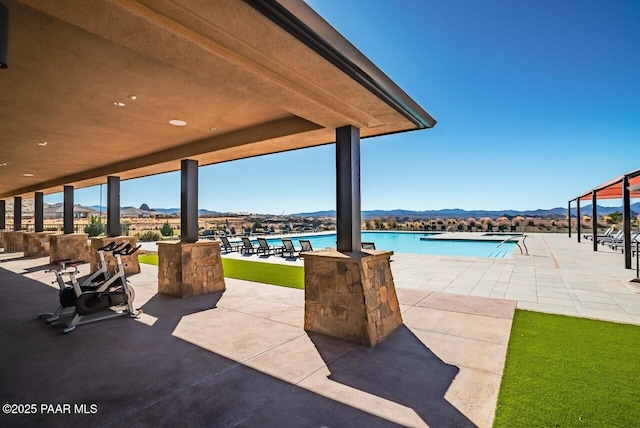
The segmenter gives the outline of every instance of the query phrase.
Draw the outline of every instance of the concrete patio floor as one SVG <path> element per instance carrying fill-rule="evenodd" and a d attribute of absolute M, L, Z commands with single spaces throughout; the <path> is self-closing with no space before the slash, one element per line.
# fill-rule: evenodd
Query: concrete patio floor
<path fill-rule="evenodd" d="M 184 300 L 157 295 L 157 268 L 142 264 L 142 273 L 129 278 L 136 291 L 136 306 L 145 309 L 139 320 L 120 318 L 84 325 L 66 336 L 35 317 L 38 312 L 55 310 L 58 294 L 50 273 L 45 273 L 47 258 L 24 259 L 20 253 L 0 254 L 0 284 L 3 294 L 0 329 L 0 379 L 0 397 L 3 403 L 38 404 L 36 415 L 0 415 L 0 426 L 67 426 L 74 423 L 92 426 L 281 426 L 491 426 L 515 307 L 533 310 L 640 324 L 640 289 L 629 281 L 636 273 L 622 267 L 622 256 L 607 249 L 594 253 L 590 241 L 579 244 L 565 235 L 537 234 L 528 237 L 529 256 L 515 254 L 509 259 L 482 259 L 395 254 L 391 263 L 405 324 L 380 345 L 372 349 L 302 331 L 304 291 L 226 278 L 227 291 Z M 45 414 L 40 404 L 97 405 L 96 414 Z M 302 265 L 302 260 L 232 254 L 227 257 Z"/>
<path fill-rule="evenodd" d="M 80 326 L 67 336 L 36 317 L 37 312 L 55 310 L 58 295 L 50 273 L 44 273 L 47 258 L 26 259 L 6 253 L 0 256 L 0 286 L 4 295 L 0 315 L 1 403 L 36 403 L 39 411 L 30 415 L 0 414 L 0 426 L 68 426 L 75 423 L 90 426 L 258 426 L 262 427 L 343 426 L 491 426 L 516 302 L 405 289 L 399 290 L 405 324 L 380 345 L 373 349 L 302 331 L 304 291 L 227 279 L 227 291 L 183 300 L 157 295 L 157 268 L 143 264 L 141 273 L 130 278 L 136 292 L 136 304 L 145 310 L 138 320 L 123 317 Z M 63 404 L 97 405 L 96 414 L 45 414 L 41 404 Z"/>

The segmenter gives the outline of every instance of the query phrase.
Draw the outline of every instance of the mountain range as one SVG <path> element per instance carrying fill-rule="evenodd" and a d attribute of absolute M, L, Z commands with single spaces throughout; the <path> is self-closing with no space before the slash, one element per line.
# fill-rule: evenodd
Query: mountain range
<path fill-rule="evenodd" d="M 465 218 L 472 217 L 476 218 L 487 217 L 495 218 L 501 216 L 516 217 L 514 216 L 533 217 L 558 218 L 566 218 L 567 214 L 567 208 L 558 207 L 550 209 L 522 210 L 477 210 L 447 209 L 418 211 L 398 209 L 392 210 L 368 210 L 362 211 L 362 219 L 369 219 L 380 217 L 421 218 Z M 335 210 L 320 211 L 290 214 L 294 216 L 309 217 L 334 217 L 336 214 Z M 597 211 L 598 215 L 607 215 L 617 211 L 622 213 L 622 207 L 604 207 L 597 204 Z M 585 206 L 581 206 L 581 215 L 591 215 L 592 209 L 591 204 Z M 640 213 L 640 201 L 631 205 L 631 210 L 633 215 Z M 575 203 L 571 211 L 571 216 L 576 216 Z"/>

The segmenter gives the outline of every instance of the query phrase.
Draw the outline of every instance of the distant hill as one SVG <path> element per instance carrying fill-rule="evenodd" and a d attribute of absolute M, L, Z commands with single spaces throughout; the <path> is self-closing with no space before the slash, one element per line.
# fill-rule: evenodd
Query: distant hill
<path fill-rule="evenodd" d="M 397 209 L 395 210 L 368 210 L 362 211 L 362 218 L 367 219 L 379 217 L 438 218 L 465 218 L 472 217 L 476 218 L 487 217 L 495 218 L 505 215 L 511 217 L 519 216 L 528 217 L 565 218 L 567 214 L 567 208 L 559 207 L 549 209 L 523 210 L 474 210 L 452 209 L 432 210 L 418 211 Z M 334 209 L 322 211 L 290 214 L 293 216 L 306 217 L 335 217 L 336 213 Z M 603 207 L 598 204 L 597 209 L 599 215 L 606 215 L 618 211 L 622 212 L 622 207 Z M 584 206 L 581 205 L 581 215 L 590 215 L 591 211 L 591 204 Z M 640 213 L 640 201 L 631 205 L 631 209 L 633 213 Z M 572 216 L 576 215 L 575 202 L 572 206 Z"/>

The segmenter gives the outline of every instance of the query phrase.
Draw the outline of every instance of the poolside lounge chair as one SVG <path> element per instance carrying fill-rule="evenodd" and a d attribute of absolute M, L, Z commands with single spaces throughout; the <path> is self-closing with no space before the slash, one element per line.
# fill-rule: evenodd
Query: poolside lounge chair
<path fill-rule="evenodd" d="M 225 236 L 220 236 L 221 244 L 221 248 L 227 252 L 235 251 L 239 250 L 240 246 L 238 243 L 230 243 L 227 237 Z"/>
<path fill-rule="evenodd" d="M 289 257 L 295 257 L 295 254 L 299 252 L 296 250 L 291 239 L 282 239 L 283 246 L 282 250 L 281 255 L 283 258 L 285 253 L 289 254 Z"/>
<path fill-rule="evenodd" d="M 614 234 L 609 236 L 597 238 L 597 242 L 603 245 L 605 244 L 623 239 L 624 233 L 623 229 Z"/>
<path fill-rule="evenodd" d="M 257 254 L 264 253 L 262 254 L 268 255 L 272 253 L 275 255 L 282 251 L 283 247 L 279 247 L 271 246 L 267 243 L 266 239 L 264 238 L 259 237 L 258 240 L 259 245 L 257 249 L 256 250 Z"/>
<path fill-rule="evenodd" d="M 374 242 L 363 242 L 361 243 L 362 249 L 369 249 L 374 250 L 376 249 L 375 244 Z"/>
<path fill-rule="evenodd" d="M 299 240 L 299 242 L 301 246 L 300 253 L 313 251 L 313 249 L 309 240 Z"/>
<path fill-rule="evenodd" d="M 247 236 L 241 238 L 242 240 L 242 245 L 241 249 L 244 254 L 249 253 L 256 253 L 258 248 L 254 246 L 251 242 Z"/>
<path fill-rule="evenodd" d="M 615 229 L 611 228 L 607 228 L 603 234 L 596 235 L 599 237 L 597 238 L 603 238 L 612 236 L 615 232 Z M 591 234 L 585 233 L 584 235 L 583 233 L 583 238 L 592 240 L 593 242 L 593 234 Z"/>
<path fill-rule="evenodd" d="M 606 243 L 609 247 L 613 250 L 621 249 L 624 253 L 624 233 L 621 239 L 619 239 L 613 240 Z M 639 238 L 639 232 L 635 232 L 630 234 L 630 241 L 633 247 L 634 245 L 635 247 L 635 243 Z"/>

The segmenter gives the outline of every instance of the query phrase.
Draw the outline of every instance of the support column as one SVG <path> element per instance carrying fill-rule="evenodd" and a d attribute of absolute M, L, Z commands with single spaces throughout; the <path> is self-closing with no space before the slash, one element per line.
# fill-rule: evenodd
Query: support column
<path fill-rule="evenodd" d="M 592 192 L 592 226 L 593 232 L 592 230 L 593 236 L 593 251 L 598 251 L 597 226 L 597 193 L 594 189 Z"/>
<path fill-rule="evenodd" d="M 0 200 L 0 230 L 4 230 L 6 227 L 6 204 L 5 200 Z"/>
<path fill-rule="evenodd" d="M 63 193 L 64 197 L 63 202 L 63 234 L 74 234 L 74 186 L 63 186 Z"/>
<path fill-rule="evenodd" d="M 14 209 L 13 220 L 13 231 L 20 231 L 22 228 L 22 197 L 16 196 L 14 199 L 14 204 L 13 211 Z"/>
<path fill-rule="evenodd" d="M 569 201 L 568 204 L 568 235 L 570 239 L 571 237 L 571 231 L 572 227 L 571 222 L 571 201 Z"/>
<path fill-rule="evenodd" d="M 44 193 L 42 192 L 35 192 L 34 199 L 34 232 L 38 233 L 44 231 L 43 213 L 44 199 L 43 201 Z"/>
<path fill-rule="evenodd" d="M 337 205 L 336 209 L 337 217 L 337 251 L 342 252 L 356 252 L 361 250 L 361 208 L 360 185 L 360 132 L 358 128 L 351 126 L 347 126 L 336 129 L 336 185 Z"/>
<path fill-rule="evenodd" d="M 116 237 L 122 235 L 122 232 L 120 220 L 120 178 L 115 176 L 107 176 L 107 237 Z"/>
<path fill-rule="evenodd" d="M 631 212 L 630 201 L 629 180 L 628 176 L 624 176 L 622 183 L 623 214 L 623 231 L 624 247 L 625 269 L 631 269 L 632 265 L 631 248 Z"/>
<path fill-rule="evenodd" d="M 184 159 L 181 163 L 181 242 L 186 243 L 194 243 L 198 241 L 198 163 L 196 160 Z"/>
<path fill-rule="evenodd" d="M 361 250 L 360 141 L 359 129 L 351 126 L 336 129 L 337 250 L 331 249 L 304 253 L 305 291 L 305 310 L 304 329 L 371 346 L 377 345 L 403 323 L 390 266 L 391 251 Z"/>
<path fill-rule="evenodd" d="M 581 220 L 580 201 L 580 197 L 578 197 L 576 201 L 577 205 L 577 240 L 579 244 L 581 241 Z"/>
<path fill-rule="evenodd" d="M 220 243 L 216 241 L 198 241 L 198 162 L 194 160 L 181 160 L 181 242 L 158 242 L 158 293 L 184 298 L 202 294 L 224 291 L 225 286 L 220 247 Z"/>

